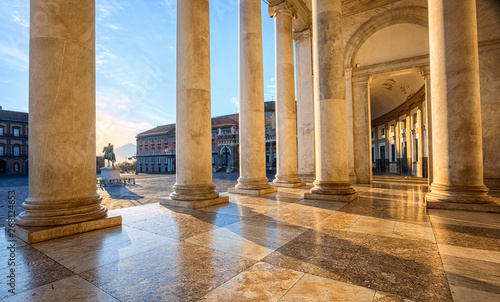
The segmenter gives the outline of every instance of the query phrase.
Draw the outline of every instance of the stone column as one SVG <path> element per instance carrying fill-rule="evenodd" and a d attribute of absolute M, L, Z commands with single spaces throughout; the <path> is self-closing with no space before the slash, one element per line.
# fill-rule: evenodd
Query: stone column
<path fill-rule="evenodd" d="M 275 21 L 276 72 L 276 132 L 277 154 L 277 173 L 272 186 L 285 187 L 296 187 L 306 185 L 300 179 L 298 175 L 297 150 L 297 127 L 295 96 L 294 73 L 294 61 L 292 31 L 292 22 L 295 12 L 286 0 L 277 5 L 269 7 L 269 12 Z"/>
<path fill-rule="evenodd" d="M 356 183 L 361 184 L 372 184 L 372 164 L 371 151 L 372 147 L 371 132 L 370 92 L 371 77 L 366 76 L 364 77 L 354 78 L 352 82 L 353 115 L 354 149 L 354 160 L 356 179 Z"/>
<path fill-rule="evenodd" d="M 239 0 L 239 50 L 240 54 L 239 61 L 239 113 L 240 131 L 239 135 L 240 149 L 240 176 L 234 189 L 228 189 L 230 193 L 250 195 L 259 195 L 274 192 L 278 189 L 271 187 L 266 176 L 266 154 L 265 131 L 264 94 L 262 37 L 261 18 L 261 0 Z"/>
<path fill-rule="evenodd" d="M 312 55 L 312 51 L 311 46 L 312 42 L 310 28 L 294 34 L 296 58 L 296 71 L 297 97 L 297 116 L 298 138 L 298 171 L 300 179 L 304 181 L 311 182 L 315 181 L 315 163 L 314 140 L 314 113 L 313 90 Z"/>
<path fill-rule="evenodd" d="M 427 124 L 426 128 L 427 132 L 427 141 L 426 145 L 427 159 L 428 183 L 429 187 L 433 181 L 433 167 L 432 144 L 432 105 L 431 100 L 432 100 L 431 96 L 430 73 L 430 66 L 426 66 L 421 68 L 421 73 L 424 77 L 425 83 L 426 109 L 427 115 L 426 120 Z"/>
<path fill-rule="evenodd" d="M 418 146 L 417 150 L 416 150 L 418 154 L 416 160 L 418 161 L 417 168 L 417 174 L 418 178 L 423 176 L 423 165 L 424 167 L 423 158 L 423 143 L 424 139 L 423 134 L 423 108 L 421 104 L 417 112 L 417 116 L 418 128 L 416 132 L 418 135 Z M 419 170 L 418 167 L 419 167 L 421 168 Z"/>
<path fill-rule="evenodd" d="M 323 199 L 349 202 L 357 197 L 357 192 L 353 189 L 349 180 L 348 169 L 347 113 L 346 109 L 344 68 L 343 59 L 342 17 L 341 0 L 313 0 L 313 45 L 315 98 L 316 179 L 310 193 L 305 193 L 304 197 L 310 199 Z"/>
<path fill-rule="evenodd" d="M 477 29 L 476 10 L 475 1 L 436 0 L 429 0 L 429 18 L 430 48 L 431 90 L 432 101 L 433 161 L 434 170 L 433 181 L 426 196 L 427 208 L 457 209 L 500 212 L 498 206 L 487 193 L 488 189 L 483 183 L 482 139 Z"/>
<path fill-rule="evenodd" d="M 177 2 L 177 72 L 176 95 L 176 183 L 173 187 L 174 191 L 170 196 L 161 200 L 161 204 L 192 208 L 198 208 L 228 202 L 228 197 L 219 198 L 219 194 L 215 190 L 215 186 L 212 181 L 212 156 L 211 123 L 210 72 L 209 6 L 209 0 L 183 0 Z"/>
<path fill-rule="evenodd" d="M 96 191 L 95 91 L 95 0 L 48 1 L 32 0 L 30 21 L 29 132 L 30 139 L 29 154 L 29 196 L 21 206 L 26 210 L 16 218 L 17 226 L 35 227 L 40 226 L 60 226 L 38 231 L 21 228 L 15 233 L 29 243 L 46 240 L 82 232 L 121 224 L 121 217 L 106 218 L 107 209 L 100 204 L 102 199 Z M 78 224 L 77 227 L 65 227 L 69 224 Z"/>
<path fill-rule="evenodd" d="M 353 93 L 352 80 L 352 68 L 345 68 L 346 90 L 347 117 L 348 143 L 348 159 L 349 179 L 352 183 L 356 183 L 356 178 L 354 158 L 354 132 L 353 109 L 353 96 L 352 91 Z"/>

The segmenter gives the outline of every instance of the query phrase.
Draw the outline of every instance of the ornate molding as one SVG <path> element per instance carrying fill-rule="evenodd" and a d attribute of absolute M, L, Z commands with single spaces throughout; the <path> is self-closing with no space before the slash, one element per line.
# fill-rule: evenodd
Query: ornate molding
<path fill-rule="evenodd" d="M 370 76 L 356 76 L 358 77 L 353 77 L 352 80 L 353 85 L 368 85 L 372 83 L 372 77 Z"/>
<path fill-rule="evenodd" d="M 431 66 L 428 65 L 420 67 L 420 71 L 421 75 L 425 78 L 430 77 L 430 67 Z"/>
<path fill-rule="evenodd" d="M 268 11 L 271 17 L 275 18 L 274 17 L 279 14 L 288 14 L 292 16 L 292 18 L 296 18 L 297 16 L 297 11 L 294 6 L 290 1 L 286 0 L 278 0 L 280 1 L 269 2 L 269 6 Z"/>
<path fill-rule="evenodd" d="M 293 38 L 297 44 L 298 43 L 299 43 L 306 39 L 311 39 L 312 35 L 312 32 L 311 27 L 309 27 L 304 30 L 300 31 L 295 30 L 293 34 Z"/>

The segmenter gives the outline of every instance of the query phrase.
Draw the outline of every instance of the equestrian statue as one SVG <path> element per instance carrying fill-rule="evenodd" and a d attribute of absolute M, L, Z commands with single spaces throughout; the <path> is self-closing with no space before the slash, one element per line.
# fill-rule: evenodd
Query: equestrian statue
<path fill-rule="evenodd" d="M 114 168 L 114 164 L 116 160 L 115 155 L 113 151 L 114 146 L 110 143 L 107 144 L 109 145 L 104 147 L 102 152 L 104 152 L 104 158 L 103 156 L 104 164 L 106 159 L 108 160 L 108 167 L 110 166 L 110 162 L 112 164 L 112 168 Z"/>

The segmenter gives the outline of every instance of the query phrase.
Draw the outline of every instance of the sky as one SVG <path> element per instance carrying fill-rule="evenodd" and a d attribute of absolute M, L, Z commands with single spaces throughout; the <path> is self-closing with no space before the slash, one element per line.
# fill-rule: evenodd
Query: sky
<path fill-rule="evenodd" d="M 176 0 L 96 0 L 96 153 L 101 153 L 102 147 L 111 142 L 116 148 L 128 143 L 135 143 L 135 136 L 139 133 L 160 125 L 175 123 Z M 0 0 L 0 105 L 5 110 L 28 112 L 29 20 L 29 0 Z M 230 114 L 238 112 L 238 0 L 210 0 L 211 78 L 212 116 Z M 265 101 L 275 100 L 274 22 L 269 16 L 266 3 L 262 2 L 262 13 Z"/>

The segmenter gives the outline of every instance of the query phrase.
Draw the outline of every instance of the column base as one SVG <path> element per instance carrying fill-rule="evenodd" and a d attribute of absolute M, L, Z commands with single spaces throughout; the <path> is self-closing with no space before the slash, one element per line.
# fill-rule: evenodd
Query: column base
<path fill-rule="evenodd" d="M 488 189 L 486 186 L 450 186 L 433 183 L 429 188 L 429 192 L 425 195 L 426 207 L 432 209 L 438 209 L 459 210 L 470 211 L 487 212 L 500 213 L 500 205 L 494 202 L 491 196 L 487 195 Z"/>
<path fill-rule="evenodd" d="M 270 184 L 273 188 L 277 187 L 288 188 L 294 188 L 299 187 L 306 186 L 306 182 L 296 182 L 292 183 L 284 182 L 274 182 Z"/>
<path fill-rule="evenodd" d="M 160 204 L 170 206 L 174 206 L 184 208 L 195 209 L 212 206 L 222 204 L 229 203 L 229 196 L 221 197 L 211 199 L 199 200 L 183 200 L 173 199 L 169 197 L 160 198 Z"/>
<path fill-rule="evenodd" d="M 322 200 L 331 201 L 344 202 L 348 203 L 358 198 L 358 194 L 359 193 L 355 192 L 354 193 L 346 195 L 328 194 L 305 193 L 304 194 L 304 199 Z"/>
<path fill-rule="evenodd" d="M 277 192 L 278 189 L 275 187 L 270 187 L 272 188 L 258 189 L 248 189 L 230 188 L 229 187 L 228 192 L 232 194 L 246 195 L 251 196 L 258 196 L 272 193 Z"/>
<path fill-rule="evenodd" d="M 316 177 L 315 173 L 309 173 L 305 174 L 299 174 L 299 178 L 304 182 L 312 184 L 315 181 Z"/>
<path fill-rule="evenodd" d="M 122 216 L 106 216 L 104 217 L 93 220 L 70 224 L 55 226 L 47 226 L 37 227 L 16 225 L 14 235 L 23 241 L 29 244 L 45 241 L 49 240 L 73 235 L 87 232 L 112 227 L 117 226 L 121 226 L 122 222 Z M 7 220 L 5 223 L 5 230 L 12 229 Z"/>
<path fill-rule="evenodd" d="M 458 203 L 450 202 L 428 201 L 426 198 L 426 208 L 429 209 L 455 210 L 462 211 L 482 212 L 491 213 L 500 213 L 500 205 L 494 202 L 489 203 L 485 204 L 472 204 Z"/>

